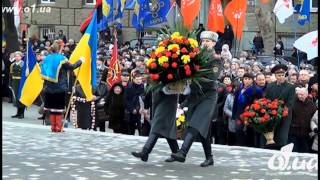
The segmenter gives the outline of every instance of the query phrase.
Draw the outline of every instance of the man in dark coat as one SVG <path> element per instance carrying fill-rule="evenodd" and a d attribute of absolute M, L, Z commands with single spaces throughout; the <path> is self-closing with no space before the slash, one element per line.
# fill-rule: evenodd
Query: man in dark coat
<path fill-rule="evenodd" d="M 253 43 L 255 47 L 256 52 L 259 56 L 260 53 L 261 55 L 264 47 L 263 39 L 260 33 L 261 32 L 257 32 L 257 33 L 253 40 Z"/>
<path fill-rule="evenodd" d="M 282 119 L 280 124 L 275 127 L 275 131 L 274 138 L 276 144 L 271 145 L 264 148 L 279 149 L 288 143 L 288 136 L 291 122 L 292 118 L 292 109 L 294 101 L 295 91 L 294 86 L 285 81 L 285 74 L 287 70 L 287 66 L 282 64 L 279 64 L 272 68 L 271 72 L 275 74 L 276 80 L 276 81 L 268 84 L 266 89 L 265 92 L 265 97 L 268 99 L 272 100 L 277 99 L 282 100 L 285 102 L 285 106 L 289 109 L 288 115 L 287 117 Z M 259 146 L 264 147 L 266 141 L 264 137 L 263 136 L 262 138 L 260 138 L 261 145 Z"/>
<path fill-rule="evenodd" d="M 151 127 L 150 134 L 147 141 L 144 146 L 141 152 L 132 152 L 132 155 L 138 158 L 141 158 L 142 161 L 148 161 L 148 156 L 151 152 L 156 143 L 158 138 L 161 137 L 167 138 L 166 139 L 172 152 L 172 153 L 176 153 L 179 148 L 177 141 L 176 118 L 176 112 L 178 100 L 178 94 L 173 94 L 162 89 L 163 90 L 153 91 L 152 94 L 152 108 Z M 171 157 L 165 160 L 167 162 L 172 162 L 175 160 Z"/>
<path fill-rule="evenodd" d="M 195 84 L 190 84 L 191 93 L 184 104 L 187 105 L 188 109 L 186 116 L 188 126 L 185 137 L 184 141 L 181 148 L 177 153 L 173 153 L 172 156 L 175 160 L 180 162 L 184 162 L 187 154 L 192 144 L 197 136 L 199 136 L 205 153 L 206 159 L 202 164 L 201 162 L 201 167 L 205 167 L 214 164 L 213 160 L 211 147 L 211 143 L 210 126 L 215 109 L 217 101 L 217 85 L 216 81 L 222 69 L 222 64 L 221 60 L 217 59 L 215 54 L 214 47 L 218 39 L 218 34 L 214 32 L 210 31 L 203 31 L 200 36 L 201 42 L 201 46 L 207 46 L 209 53 L 213 54 L 207 69 L 212 69 L 212 73 L 206 77 L 212 81 L 208 82 L 200 82 L 202 88 L 200 91 L 199 87 Z"/>

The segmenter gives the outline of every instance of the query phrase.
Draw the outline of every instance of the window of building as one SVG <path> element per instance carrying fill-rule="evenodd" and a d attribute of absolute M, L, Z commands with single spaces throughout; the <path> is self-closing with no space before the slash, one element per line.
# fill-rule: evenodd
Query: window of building
<path fill-rule="evenodd" d="M 55 28 L 53 27 L 41 27 L 40 30 L 40 39 L 44 39 L 45 36 L 47 36 L 49 40 L 54 40 L 55 38 Z"/>
<path fill-rule="evenodd" d="M 248 0 L 247 3 L 247 13 L 255 13 L 255 0 Z"/>
<path fill-rule="evenodd" d="M 41 0 L 41 3 L 55 3 L 55 0 Z"/>
<path fill-rule="evenodd" d="M 311 7 L 310 11 L 313 12 L 318 12 L 318 0 L 310 0 L 311 2 L 310 3 Z"/>
<path fill-rule="evenodd" d="M 88 5 L 95 5 L 96 4 L 96 0 L 85 0 L 85 4 Z"/>

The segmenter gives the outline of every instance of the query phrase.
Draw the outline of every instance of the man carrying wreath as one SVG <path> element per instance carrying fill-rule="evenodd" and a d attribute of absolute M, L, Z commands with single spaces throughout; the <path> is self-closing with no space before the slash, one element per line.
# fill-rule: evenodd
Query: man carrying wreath
<path fill-rule="evenodd" d="M 271 100 L 272 101 L 275 99 L 282 100 L 284 101 L 286 108 L 287 106 L 289 110 L 288 112 L 288 116 L 283 119 L 275 128 L 274 132 L 275 132 L 274 136 L 275 144 L 270 145 L 263 147 L 266 143 L 265 137 L 261 136 L 260 141 L 261 142 L 260 146 L 265 148 L 276 149 L 280 150 L 280 148 L 288 143 L 288 137 L 292 116 L 292 109 L 294 101 L 295 91 L 295 87 L 287 82 L 285 77 L 287 69 L 288 69 L 286 65 L 280 64 L 279 64 L 272 68 L 271 72 L 275 74 L 276 80 L 276 81 L 271 83 L 267 85 L 265 92 L 265 96 L 266 98 Z"/>
<path fill-rule="evenodd" d="M 211 122 L 216 105 L 217 101 L 217 85 L 216 81 L 220 73 L 222 68 L 222 64 L 219 56 L 215 54 L 214 47 L 218 39 L 218 34 L 214 32 L 210 31 L 203 31 L 200 36 L 202 48 L 207 48 L 211 57 L 206 69 L 211 69 L 212 73 L 208 74 L 206 78 L 210 79 L 210 81 L 200 82 L 201 88 L 193 82 L 190 86 L 191 93 L 186 100 L 182 105 L 182 106 L 188 107 L 188 111 L 186 113 L 186 118 L 188 126 L 186 132 L 185 138 L 181 148 L 177 153 L 173 153 L 171 157 L 175 160 L 180 162 L 184 162 L 187 154 L 193 142 L 198 135 L 201 140 L 206 158 L 206 159 L 202 164 L 201 162 L 201 167 L 206 167 L 214 164 L 213 160 L 211 146 L 211 137 L 210 132 Z"/>

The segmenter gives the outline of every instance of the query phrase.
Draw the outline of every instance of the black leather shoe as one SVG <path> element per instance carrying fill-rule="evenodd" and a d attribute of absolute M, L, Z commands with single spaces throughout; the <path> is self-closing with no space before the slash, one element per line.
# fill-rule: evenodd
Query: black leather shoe
<path fill-rule="evenodd" d="M 21 115 L 17 114 L 12 116 L 10 117 L 12 118 L 17 118 Z"/>
<path fill-rule="evenodd" d="M 21 119 L 25 118 L 24 117 L 24 115 L 20 115 L 16 118 Z"/>
<path fill-rule="evenodd" d="M 174 158 L 170 157 L 166 159 L 165 162 L 174 162 L 176 160 Z"/>
<path fill-rule="evenodd" d="M 172 153 L 171 157 L 176 161 L 181 162 L 185 162 L 186 154 L 185 156 L 182 152 L 178 151 L 177 153 Z"/>
<path fill-rule="evenodd" d="M 201 167 L 206 167 L 211 165 L 215 165 L 214 164 L 213 158 L 208 158 L 210 159 L 206 159 L 203 163 L 200 164 Z"/>
<path fill-rule="evenodd" d="M 132 155 L 136 157 L 141 159 L 142 161 L 147 162 L 148 158 L 148 154 L 143 152 L 131 152 Z"/>

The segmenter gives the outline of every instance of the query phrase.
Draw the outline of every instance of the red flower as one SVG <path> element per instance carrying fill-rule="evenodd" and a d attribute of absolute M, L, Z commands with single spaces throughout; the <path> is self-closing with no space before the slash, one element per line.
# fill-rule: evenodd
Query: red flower
<path fill-rule="evenodd" d="M 259 110 L 260 109 L 260 105 L 258 104 L 253 104 L 252 107 L 254 110 Z"/>
<path fill-rule="evenodd" d="M 245 111 L 248 111 L 250 107 L 248 105 L 245 109 Z"/>
<path fill-rule="evenodd" d="M 189 70 L 185 70 L 186 75 L 189 76 L 191 75 L 191 71 Z"/>
<path fill-rule="evenodd" d="M 259 122 L 261 123 L 265 122 L 265 120 L 262 116 L 260 119 L 259 117 Z"/>
<path fill-rule="evenodd" d="M 150 65 L 151 70 L 152 69 L 156 69 L 157 68 L 157 64 L 154 62 L 153 61 Z"/>
<path fill-rule="evenodd" d="M 236 120 L 236 124 L 239 126 L 243 123 L 239 120 Z"/>
<path fill-rule="evenodd" d="M 157 56 L 158 58 L 162 57 L 162 53 L 158 53 Z"/>
<path fill-rule="evenodd" d="M 172 47 L 172 52 L 177 52 L 178 49 L 175 47 L 173 49 Z"/>
<path fill-rule="evenodd" d="M 197 48 L 193 48 L 195 49 L 192 51 L 197 52 L 199 51 L 199 48 L 195 47 Z"/>
<path fill-rule="evenodd" d="M 271 113 L 271 114 L 275 116 L 276 114 L 277 116 L 277 111 L 276 110 L 272 110 Z"/>
<path fill-rule="evenodd" d="M 167 77 L 168 80 L 172 80 L 173 79 L 173 75 L 172 74 L 168 74 Z"/>
<path fill-rule="evenodd" d="M 284 111 L 288 111 L 288 107 L 284 107 Z"/>
<path fill-rule="evenodd" d="M 184 69 L 186 70 L 190 70 L 190 66 L 188 65 L 184 65 Z"/>
<path fill-rule="evenodd" d="M 154 59 L 156 58 L 156 55 L 153 51 L 150 56 L 153 60 Z"/>
<path fill-rule="evenodd" d="M 165 39 L 164 41 L 163 39 L 163 44 L 167 45 L 169 43 L 167 39 Z"/>
<path fill-rule="evenodd" d="M 171 65 L 172 68 L 177 68 L 178 64 L 175 62 L 174 61 Z"/>
<path fill-rule="evenodd" d="M 261 109 L 260 111 L 261 113 L 265 113 L 267 111 L 265 109 Z"/>
<path fill-rule="evenodd" d="M 190 44 L 189 40 L 185 39 L 187 40 L 184 40 L 184 44 L 189 45 Z"/>
<path fill-rule="evenodd" d="M 254 117 L 256 113 L 254 112 L 248 112 L 249 117 Z"/>
<path fill-rule="evenodd" d="M 284 111 L 282 114 L 283 118 L 284 117 L 288 116 L 288 111 Z"/>
<path fill-rule="evenodd" d="M 199 65 L 195 65 L 194 68 L 195 71 L 199 71 L 200 70 L 200 66 Z"/>
<path fill-rule="evenodd" d="M 150 74 L 151 81 L 152 80 L 158 80 L 159 78 L 159 74 Z"/>
<path fill-rule="evenodd" d="M 190 58 L 194 58 L 195 57 L 195 53 L 191 52 L 189 54 Z"/>
<path fill-rule="evenodd" d="M 168 68 L 169 66 L 169 64 L 168 63 L 164 63 L 163 66 L 164 68 Z"/>
<path fill-rule="evenodd" d="M 181 50 L 182 53 L 188 53 L 188 51 L 184 46 Z"/>
<path fill-rule="evenodd" d="M 263 116 L 265 120 L 268 120 L 270 117 L 270 115 L 266 114 Z"/>
<path fill-rule="evenodd" d="M 172 53 L 172 58 L 176 59 L 177 57 L 178 59 L 178 56 L 175 52 L 173 55 Z"/>
<path fill-rule="evenodd" d="M 166 51 L 165 53 L 167 57 L 171 57 L 171 52 L 170 51 Z"/>

